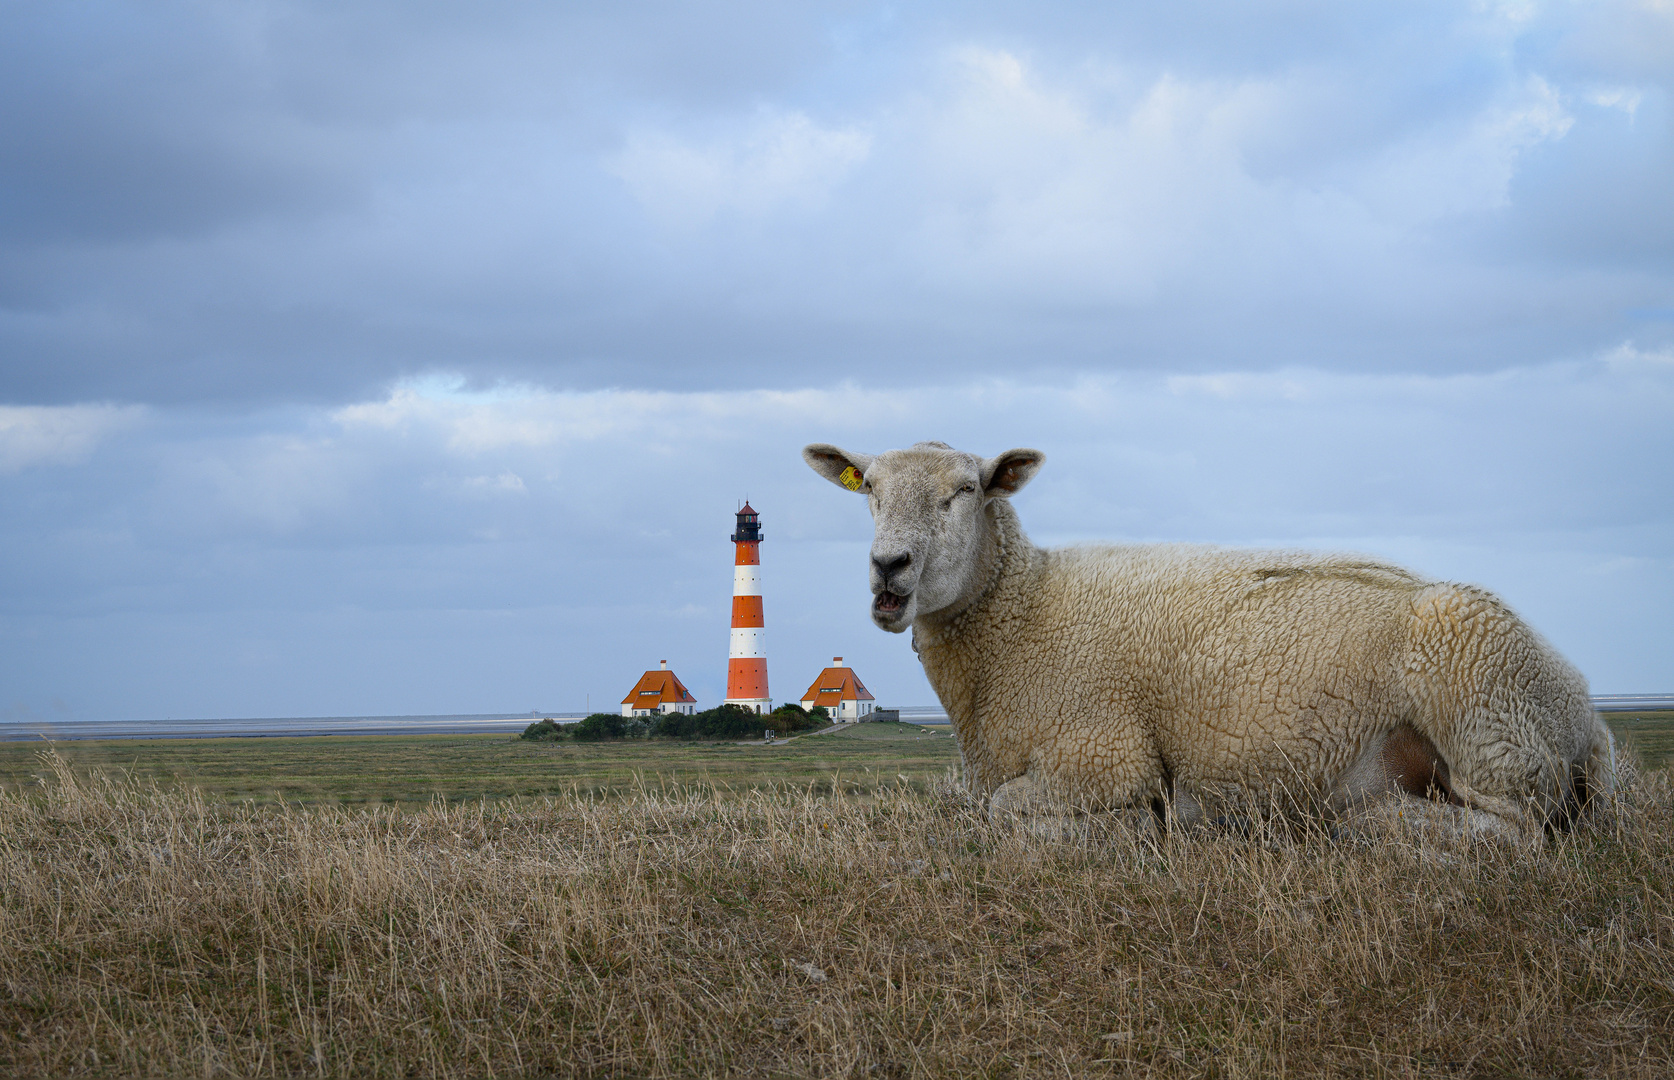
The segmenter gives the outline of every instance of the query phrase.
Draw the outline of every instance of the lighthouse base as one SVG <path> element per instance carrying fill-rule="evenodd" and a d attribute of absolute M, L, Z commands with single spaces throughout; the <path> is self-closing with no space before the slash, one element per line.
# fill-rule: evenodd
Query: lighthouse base
<path fill-rule="evenodd" d="M 759 713 L 768 713 L 772 711 L 771 699 L 761 698 L 727 698 L 724 704 L 738 705 Z"/>

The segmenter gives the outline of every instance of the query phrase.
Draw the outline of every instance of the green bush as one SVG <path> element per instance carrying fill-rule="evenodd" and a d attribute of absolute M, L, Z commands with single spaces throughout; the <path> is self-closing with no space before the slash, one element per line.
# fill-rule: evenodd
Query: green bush
<path fill-rule="evenodd" d="M 760 737 L 765 726 L 761 715 L 738 705 L 724 704 L 715 708 L 691 714 L 671 713 L 655 718 L 652 733 L 657 736 L 680 738 L 729 738 Z"/>
<path fill-rule="evenodd" d="M 573 737 L 579 741 L 595 741 L 621 739 L 628 734 L 628 723 L 624 717 L 613 713 L 593 713 L 576 724 L 573 730 Z"/>
<path fill-rule="evenodd" d="M 761 738 L 768 728 L 781 735 L 813 730 L 826 726 L 828 721 L 822 708 L 809 712 L 794 703 L 787 703 L 765 715 L 741 706 L 727 704 L 693 714 L 671 712 L 629 719 L 613 713 L 595 713 L 574 724 L 560 725 L 549 719 L 532 723 L 520 737 L 529 740 L 554 740 L 572 738 L 578 741 L 598 741 L 649 737 L 696 739 L 732 739 Z"/>
<path fill-rule="evenodd" d="M 670 713 L 653 718 L 651 734 L 658 737 L 695 739 L 700 738 L 727 739 L 760 738 L 768 728 L 781 734 L 794 733 L 824 726 L 824 721 L 812 718 L 797 705 L 789 704 L 764 715 L 738 705 L 724 704 L 715 708 L 691 714 Z"/>
<path fill-rule="evenodd" d="M 799 704 L 788 702 L 775 709 L 770 715 L 775 722 L 772 726 L 777 732 L 786 733 L 814 730 L 827 726 L 829 719 L 823 707 L 817 707 L 811 711 L 803 709 Z"/>

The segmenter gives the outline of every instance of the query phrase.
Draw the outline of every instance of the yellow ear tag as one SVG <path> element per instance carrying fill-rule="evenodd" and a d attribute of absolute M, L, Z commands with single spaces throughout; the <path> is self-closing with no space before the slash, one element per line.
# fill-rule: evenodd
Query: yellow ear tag
<path fill-rule="evenodd" d="M 862 476 L 851 464 L 839 475 L 839 481 L 847 490 L 858 491 L 862 483 Z"/>

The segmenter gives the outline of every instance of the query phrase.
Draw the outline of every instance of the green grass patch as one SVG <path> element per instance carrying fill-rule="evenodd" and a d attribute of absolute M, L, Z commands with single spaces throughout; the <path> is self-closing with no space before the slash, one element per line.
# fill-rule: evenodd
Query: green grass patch
<path fill-rule="evenodd" d="M 919 789 L 959 761 L 954 737 L 908 724 L 862 724 L 767 745 L 646 740 L 594 743 L 525 741 L 507 734 L 73 741 L 53 744 L 77 772 L 121 772 L 141 781 L 196 786 L 211 800 L 357 805 L 421 805 L 439 797 L 450 802 L 573 793 L 606 796 L 698 785 L 740 791 L 784 787 L 865 794 L 904 784 Z M 49 771 L 40 762 L 41 742 L 0 742 L 0 785 L 14 790 L 34 785 Z"/>
<path fill-rule="evenodd" d="M 1625 743 L 1646 767 L 1653 769 L 1674 768 L 1674 710 L 1635 712 L 1614 712 L 1601 714 L 1620 742 Z"/>
<path fill-rule="evenodd" d="M 743 791 L 786 786 L 865 793 L 904 782 L 917 788 L 959 762 L 952 731 L 901 723 L 865 723 L 783 740 L 773 745 L 655 740 L 593 743 L 524 741 L 507 734 L 131 740 L 94 740 L 53 744 L 76 769 L 122 772 L 142 781 L 191 784 L 213 800 L 358 805 L 422 805 L 437 797 L 451 802 L 574 792 L 604 796 L 696 785 Z M 1649 769 L 1674 767 L 1674 711 L 1605 714 L 1618 739 Z M 40 742 L 0 742 L 0 786 L 16 790 L 35 783 L 46 771 L 39 761 Z"/>

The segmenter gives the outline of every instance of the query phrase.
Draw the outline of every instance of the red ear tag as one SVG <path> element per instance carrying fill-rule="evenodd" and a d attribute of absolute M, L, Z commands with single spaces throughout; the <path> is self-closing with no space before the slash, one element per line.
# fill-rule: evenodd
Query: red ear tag
<path fill-rule="evenodd" d="M 839 475 L 839 481 L 847 490 L 858 491 L 862 483 L 862 476 L 851 464 Z"/>

